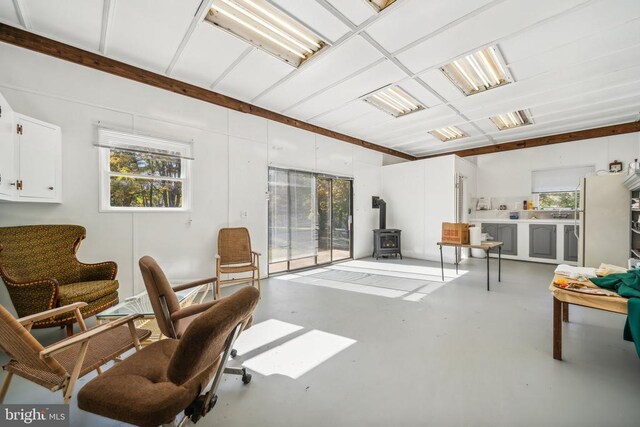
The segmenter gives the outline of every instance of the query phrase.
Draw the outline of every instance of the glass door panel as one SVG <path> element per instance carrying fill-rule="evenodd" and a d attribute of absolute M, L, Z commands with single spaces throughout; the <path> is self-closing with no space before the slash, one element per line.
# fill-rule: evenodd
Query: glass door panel
<path fill-rule="evenodd" d="M 352 182 L 349 180 L 336 178 L 332 180 L 332 242 L 332 261 L 346 259 L 351 257 L 351 221 L 352 217 L 351 186 Z"/>
<path fill-rule="evenodd" d="M 269 272 L 274 273 L 288 270 L 289 248 L 290 244 L 289 223 L 289 192 L 288 175 L 287 171 L 276 169 L 269 169 L 269 186 L 268 223 L 269 245 L 268 257 L 269 267 Z"/>
<path fill-rule="evenodd" d="M 289 197 L 290 209 L 289 214 L 290 250 L 289 257 L 290 261 L 297 260 L 297 268 L 314 265 L 316 252 L 316 200 L 315 175 L 308 173 L 289 171 Z"/>
<path fill-rule="evenodd" d="M 324 177 L 318 177 L 316 182 L 317 196 L 317 203 L 318 209 L 317 220 L 318 240 L 317 247 L 318 265 L 332 262 L 332 233 L 331 229 L 332 225 L 331 183 L 331 179 Z"/>

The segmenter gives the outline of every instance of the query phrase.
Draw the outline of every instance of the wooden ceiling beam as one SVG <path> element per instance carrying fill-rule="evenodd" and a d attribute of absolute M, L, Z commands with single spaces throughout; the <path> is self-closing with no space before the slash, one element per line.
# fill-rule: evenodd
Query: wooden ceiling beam
<path fill-rule="evenodd" d="M 420 157 L 419 160 L 449 155 L 453 154 L 462 157 L 481 155 L 528 148 L 539 147 L 549 145 L 569 142 L 624 134 L 629 133 L 640 132 L 640 122 L 630 122 L 626 123 L 591 129 L 570 132 L 535 138 L 515 141 L 480 147 L 460 150 L 456 150 Z"/>
<path fill-rule="evenodd" d="M 27 49 L 124 78 L 230 109 L 253 115 L 359 146 L 408 160 L 417 160 L 414 156 L 386 147 L 311 124 L 250 104 L 198 86 L 193 85 L 112 59 L 92 52 L 87 51 L 17 28 L 0 23 L 0 41 Z"/>

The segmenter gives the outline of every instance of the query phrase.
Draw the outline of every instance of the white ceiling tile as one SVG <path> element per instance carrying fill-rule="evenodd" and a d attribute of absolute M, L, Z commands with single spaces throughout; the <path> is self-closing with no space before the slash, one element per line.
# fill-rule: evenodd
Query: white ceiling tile
<path fill-rule="evenodd" d="M 350 29 L 345 24 L 314 0 L 270 0 L 275 4 L 311 29 L 319 35 L 324 37 L 330 42 L 334 42 L 347 33 Z"/>
<path fill-rule="evenodd" d="M 372 113 L 371 105 L 360 100 L 356 100 L 326 114 L 316 117 L 312 122 L 320 126 L 327 127 L 335 127 L 343 123 L 345 123 L 360 117 Z"/>
<path fill-rule="evenodd" d="M 366 31 L 389 52 L 394 52 L 423 37 L 428 35 L 467 14 L 489 3 L 492 0 L 455 0 L 439 1 L 405 0 L 397 5 L 394 9 L 370 26 Z"/>
<path fill-rule="evenodd" d="M 187 80 L 208 88 L 214 81 L 218 79 L 221 75 L 250 45 L 238 38 L 212 25 L 202 21 L 197 27 L 174 68 L 172 75 L 177 78 Z"/>
<path fill-rule="evenodd" d="M 401 79 L 405 74 L 399 68 L 389 61 L 385 61 L 350 79 L 330 88 L 318 95 L 292 109 L 290 114 L 296 114 L 307 119 L 339 107 L 346 103 L 386 85 Z"/>
<path fill-rule="evenodd" d="M 56 39 L 62 39 L 75 46 L 94 51 L 98 50 L 100 42 L 103 10 L 103 0 L 67 0 L 62 2 L 47 0 L 24 0 L 24 4 L 35 31 L 49 35 Z"/>
<path fill-rule="evenodd" d="M 355 25 L 359 25 L 371 17 L 375 14 L 373 8 L 366 4 L 365 0 L 326 0 Z"/>
<path fill-rule="evenodd" d="M 508 64 L 534 57 L 542 53 L 586 38 L 601 37 L 606 37 L 605 32 L 615 29 L 640 16 L 640 2 L 636 0 L 618 0 L 615 4 L 605 1 L 592 2 L 561 16 L 557 19 L 550 20 L 529 30 L 503 40 L 500 44 L 501 52 Z M 575 43 L 571 45 L 579 45 Z"/>
<path fill-rule="evenodd" d="M 6 1 L 2 1 L 0 4 L 0 20 L 1 22 L 15 26 L 20 26 L 20 22 L 15 8 L 13 2 Z"/>
<path fill-rule="evenodd" d="M 193 19 L 195 13 L 200 4 L 200 0 L 188 0 L 165 2 L 159 3 L 155 0 L 138 0 L 134 1 L 116 1 L 107 54 L 113 57 L 139 66 L 157 71 L 164 72 L 172 60 Z"/>
<path fill-rule="evenodd" d="M 319 91 L 343 79 L 383 58 L 380 53 L 362 38 L 358 36 L 351 39 L 345 43 L 322 54 L 317 58 L 312 60 L 302 68 L 295 71 L 295 75 L 282 84 L 278 86 L 261 97 L 270 108 L 279 111 L 283 111 Z"/>
<path fill-rule="evenodd" d="M 401 81 L 397 84 L 408 93 L 427 107 L 432 107 L 443 103 L 439 98 L 417 81 L 414 79 L 409 79 Z"/>
<path fill-rule="evenodd" d="M 448 29 L 398 55 L 398 59 L 410 69 L 416 73 L 444 63 L 473 50 L 519 31 L 572 8 L 586 0 L 540 0 L 533 2 L 529 0 L 513 0 L 507 2 L 503 2 L 478 14 L 461 24 Z"/>
<path fill-rule="evenodd" d="M 448 101 L 455 101 L 453 100 L 464 98 L 464 94 L 455 86 L 451 82 L 439 69 L 433 69 L 419 75 L 418 77 L 423 81 L 438 94 Z"/>
<path fill-rule="evenodd" d="M 254 49 L 250 54 L 243 58 L 241 62 L 234 67 L 213 89 L 227 95 L 248 101 L 291 72 L 294 68 L 283 61 L 258 49 Z"/>
<path fill-rule="evenodd" d="M 360 101 L 355 102 L 365 104 L 369 109 L 368 113 L 347 121 L 335 126 L 336 128 L 345 133 L 350 134 L 364 135 L 367 130 L 377 126 L 384 127 L 397 119 L 392 116 L 381 111 L 367 103 Z"/>
<path fill-rule="evenodd" d="M 516 81 L 521 81 L 543 73 L 566 68 L 578 63 L 591 61 L 598 59 L 609 64 L 613 63 L 607 57 L 613 53 L 625 49 L 630 49 L 631 54 L 640 52 L 640 22 L 633 21 L 615 28 L 608 32 L 601 32 L 574 42 L 565 44 L 553 50 L 512 63 L 509 67 Z"/>

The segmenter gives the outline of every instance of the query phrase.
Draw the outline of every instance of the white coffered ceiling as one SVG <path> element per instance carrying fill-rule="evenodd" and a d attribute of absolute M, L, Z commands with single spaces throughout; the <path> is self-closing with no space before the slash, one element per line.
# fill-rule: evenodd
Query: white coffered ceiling
<path fill-rule="evenodd" d="M 0 3 L 0 21 L 63 42 L 237 98 L 292 117 L 417 156 L 639 120 L 640 103 L 640 0 L 398 0 L 378 15 L 364 0 L 268 0 L 326 39 L 331 45 L 297 69 L 204 21 L 211 0 L 5 0 Z M 452 60 L 489 45 L 497 45 L 515 82 L 501 87 L 465 97 L 438 68 Z M 428 108 L 396 119 L 362 100 L 364 95 L 390 84 L 396 84 Z M 531 113 L 534 125 L 499 132 L 488 117 L 523 109 Z M 447 126 L 456 126 L 470 137 L 444 143 L 427 132 Z"/>

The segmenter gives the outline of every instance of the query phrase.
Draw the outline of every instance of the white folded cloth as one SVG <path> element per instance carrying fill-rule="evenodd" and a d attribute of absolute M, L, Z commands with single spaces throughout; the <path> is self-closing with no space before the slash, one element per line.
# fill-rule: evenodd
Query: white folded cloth
<path fill-rule="evenodd" d="M 596 272 L 596 268 L 582 267 L 571 266 L 564 264 L 559 264 L 555 270 L 555 273 L 559 275 L 567 276 L 571 278 L 576 278 L 580 276 L 587 278 L 597 277 Z"/>

